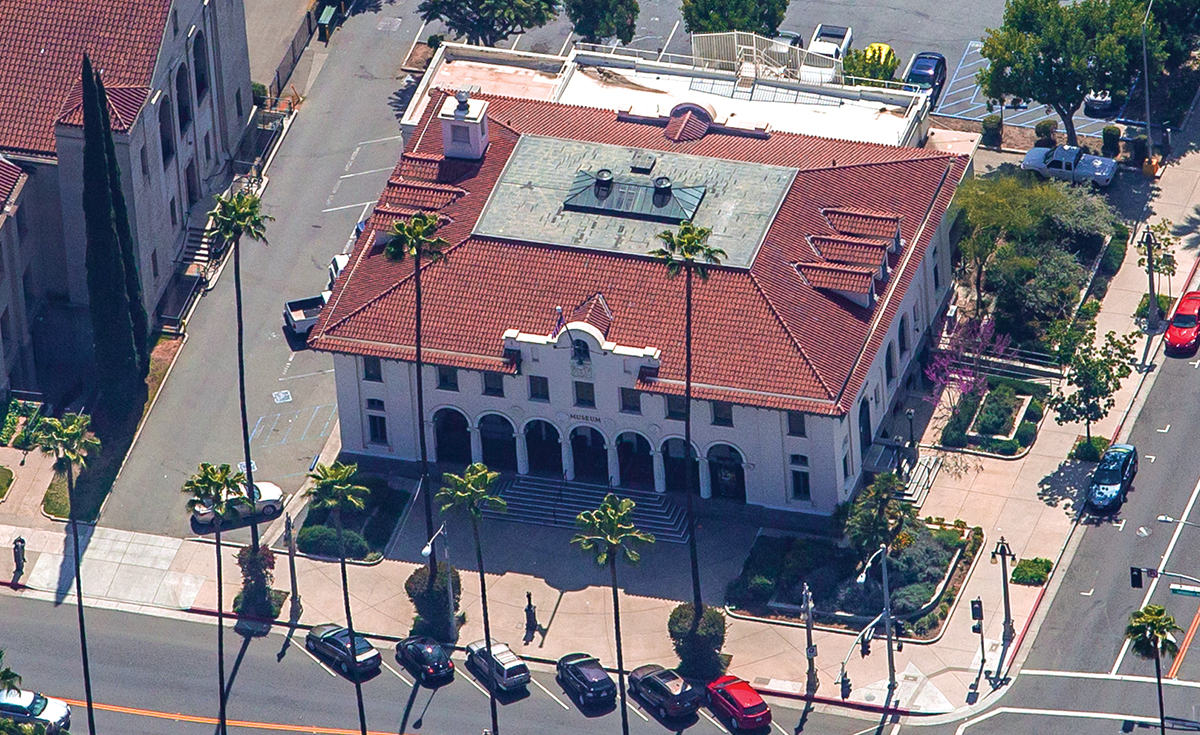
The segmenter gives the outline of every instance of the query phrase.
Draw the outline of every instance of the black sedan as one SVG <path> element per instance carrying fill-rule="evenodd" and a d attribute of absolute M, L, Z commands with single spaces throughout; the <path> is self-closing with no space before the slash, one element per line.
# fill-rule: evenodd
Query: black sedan
<path fill-rule="evenodd" d="M 423 683 L 434 680 L 452 677 L 454 673 L 454 665 L 445 650 L 439 642 L 427 636 L 411 636 L 397 643 L 395 656 L 398 661 L 414 670 Z"/>
<path fill-rule="evenodd" d="M 560 658 L 557 663 L 557 674 L 560 682 L 568 693 L 577 698 L 581 705 L 612 704 L 616 695 L 616 688 L 613 681 L 598 659 L 585 653 L 571 653 Z"/>
<path fill-rule="evenodd" d="M 694 687 L 680 676 L 677 672 L 656 664 L 648 664 L 632 670 L 629 675 L 631 688 L 649 705 L 656 710 L 662 719 L 685 716 L 695 713 L 704 701 L 705 693 L 703 689 Z"/>
<path fill-rule="evenodd" d="M 381 664 L 381 655 L 366 638 L 359 634 L 354 635 L 354 656 L 351 657 L 348 645 L 350 639 L 349 632 L 345 627 L 330 623 L 315 626 L 307 633 L 305 644 L 308 650 L 331 660 L 343 674 L 356 673 L 377 670 Z"/>

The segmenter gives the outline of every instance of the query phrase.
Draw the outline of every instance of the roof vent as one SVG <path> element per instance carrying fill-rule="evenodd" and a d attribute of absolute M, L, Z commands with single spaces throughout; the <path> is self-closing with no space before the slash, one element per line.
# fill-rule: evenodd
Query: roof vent
<path fill-rule="evenodd" d="M 455 98 L 457 101 L 457 105 L 454 111 L 465 114 L 469 111 L 470 92 L 464 89 L 460 89 L 455 94 Z"/>
<path fill-rule="evenodd" d="M 630 167 L 632 173 L 649 174 L 652 170 L 656 162 L 656 156 L 644 150 L 639 150 L 633 156 Z"/>
<path fill-rule="evenodd" d="M 659 176 L 654 179 L 654 190 L 653 199 L 655 207 L 661 207 L 671 199 L 672 191 L 672 180 L 667 176 Z"/>
<path fill-rule="evenodd" d="M 611 192 L 613 179 L 613 175 L 611 170 L 605 168 L 597 171 L 595 175 L 595 182 L 594 186 L 597 199 L 605 199 Z"/>

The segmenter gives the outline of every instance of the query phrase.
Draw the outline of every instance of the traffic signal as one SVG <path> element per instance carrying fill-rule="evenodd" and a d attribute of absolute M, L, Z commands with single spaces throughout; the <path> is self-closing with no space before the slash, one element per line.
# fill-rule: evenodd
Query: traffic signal
<path fill-rule="evenodd" d="M 983 604 L 981 598 L 977 598 L 972 600 L 971 601 L 971 619 L 977 621 L 981 621 L 984 619 L 983 608 Z"/>
<path fill-rule="evenodd" d="M 1139 589 L 1143 588 L 1143 580 L 1142 569 L 1137 567 L 1130 567 L 1131 587 Z"/>
<path fill-rule="evenodd" d="M 862 657 L 867 657 L 870 653 L 870 640 L 868 637 L 864 636 L 860 642 L 860 652 Z"/>
<path fill-rule="evenodd" d="M 842 699 L 848 699 L 851 692 L 851 681 L 848 676 L 843 674 L 841 681 L 841 690 L 840 694 Z"/>

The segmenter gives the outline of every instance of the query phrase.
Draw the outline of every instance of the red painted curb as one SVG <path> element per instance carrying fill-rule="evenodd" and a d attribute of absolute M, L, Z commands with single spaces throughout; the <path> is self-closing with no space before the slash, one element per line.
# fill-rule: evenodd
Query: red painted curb
<path fill-rule="evenodd" d="M 810 697 L 806 694 L 774 690 L 756 685 L 756 690 L 764 694 L 802 701 L 807 701 L 817 704 L 822 704 L 878 714 L 891 714 L 903 716 L 924 717 L 942 716 L 949 713 L 931 713 L 918 711 L 897 707 L 887 707 L 848 700 L 837 699 L 819 696 Z"/>

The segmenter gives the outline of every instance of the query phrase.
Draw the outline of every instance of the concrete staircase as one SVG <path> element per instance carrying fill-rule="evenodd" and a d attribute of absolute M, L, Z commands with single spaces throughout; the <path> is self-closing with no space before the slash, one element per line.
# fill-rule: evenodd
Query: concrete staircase
<path fill-rule="evenodd" d="M 206 229 L 199 227 L 189 227 L 182 260 L 185 263 L 198 265 L 202 267 L 207 266 L 214 258 L 214 238 L 207 234 Z"/>
<path fill-rule="evenodd" d="M 943 463 L 941 457 L 931 454 L 927 454 L 919 457 L 916 465 L 913 469 L 901 499 L 910 503 L 919 510 L 925 499 Z"/>
<path fill-rule="evenodd" d="M 654 492 L 642 491 L 519 475 L 516 479 L 504 479 L 499 484 L 499 493 L 507 503 L 507 512 L 485 511 L 486 517 L 571 529 L 576 529 L 575 520 L 579 512 L 596 509 L 609 492 L 636 501 L 633 517 L 634 524 L 641 530 L 653 534 L 659 543 L 684 543 L 687 539 L 685 512 L 664 495 Z"/>

